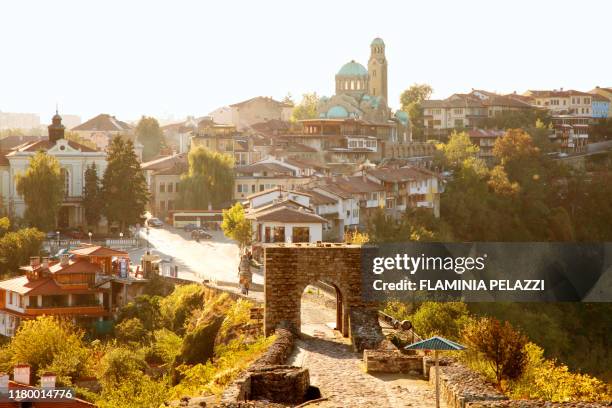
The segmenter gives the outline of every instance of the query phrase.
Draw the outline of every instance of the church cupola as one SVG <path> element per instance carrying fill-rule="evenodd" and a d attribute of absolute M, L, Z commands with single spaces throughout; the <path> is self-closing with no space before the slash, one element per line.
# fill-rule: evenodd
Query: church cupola
<path fill-rule="evenodd" d="M 54 143 L 60 139 L 64 138 L 65 127 L 62 123 L 62 119 L 58 112 L 56 108 L 56 113 L 52 119 L 52 124 L 48 126 L 48 130 L 49 140 Z"/>

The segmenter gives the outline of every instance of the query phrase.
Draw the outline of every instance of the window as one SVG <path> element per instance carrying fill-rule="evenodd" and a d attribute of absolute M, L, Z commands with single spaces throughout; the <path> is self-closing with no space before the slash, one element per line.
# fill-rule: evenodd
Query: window
<path fill-rule="evenodd" d="M 164 182 L 160 182 L 159 185 L 159 192 L 161 193 L 165 193 L 165 184 Z"/>
<path fill-rule="evenodd" d="M 454 126 L 458 128 L 464 127 L 464 123 L 463 119 L 455 119 L 454 122 Z"/>
<path fill-rule="evenodd" d="M 359 210 L 360 209 L 356 208 L 354 209 L 353 210 L 353 218 L 357 218 L 359 215 Z"/>
<path fill-rule="evenodd" d="M 584 104 L 589 104 L 591 103 L 590 98 L 584 98 Z"/>
<path fill-rule="evenodd" d="M 13 304 L 13 292 L 9 291 L 9 302 L 7 303 L 12 304 Z"/>
<path fill-rule="evenodd" d="M 259 190 L 260 192 L 264 191 L 265 188 L 263 184 L 259 186 Z"/>
<path fill-rule="evenodd" d="M 299 243 L 308 242 L 310 241 L 309 232 L 309 227 L 293 227 L 293 231 L 292 242 L 295 243 Z"/>
<path fill-rule="evenodd" d="M 174 209 L 174 204 L 173 200 L 168 200 L 167 204 L 167 208 L 169 211 Z"/>
<path fill-rule="evenodd" d="M 251 192 L 254 193 L 256 192 L 256 188 L 255 184 L 252 184 L 251 187 Z"/>
<path fill-rule="evenodd" d="M 278 226 L 274 227 L 274 237 L 273 235 L 274 242 L 285 242 L 285 227 L 283 226 Z"/>
<path fill-rule="evenodd" d="M 453 108 L 453 113 L 457 115 L 462 115 L 463 113 L 463 109 L 461 108 L 455 108 L 454 110 Z"/>
<path fill-rule="evenodd" d="M 172 193 L 173 191 L 173 183 L 169 182 L 168 185 L 167 191 L 168 193 Z"/>
<path fill-rule="evenodd" d="M 175 185 L 175 192 L 178 193 L 179 191 L 179 182 L 176 182 Z"/>
<path fill-rule="evenodd" d="M 67 197 L 70 195 L 70 176 L 69 171 L 63 168 L 62 167 L 61 172 L 64 182 L 64 196 Z"/>

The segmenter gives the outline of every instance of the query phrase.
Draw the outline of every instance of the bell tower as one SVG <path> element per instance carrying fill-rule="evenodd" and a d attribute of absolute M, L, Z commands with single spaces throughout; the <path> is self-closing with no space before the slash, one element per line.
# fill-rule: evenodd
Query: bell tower
<path fill-rule="evenodd" d="M 381 38 L 375 38 L 370 45 L 371 53 L 368 63 L 368 71 L 369 81 L 368 93 L 373 96 L 382 97 L 387 101 L 387 61 L 385 55 L 385 44 Z"/>
<path fill-rule="evenodd" d="M 49 140 L 54 143 L 58 140 L 64 138 L 65 127 L 62 123 L 62 119 L 58 112 L 56 107 L 56 113 L 52 119 L 52 124 L 48 126 L 48 130 Z"/>

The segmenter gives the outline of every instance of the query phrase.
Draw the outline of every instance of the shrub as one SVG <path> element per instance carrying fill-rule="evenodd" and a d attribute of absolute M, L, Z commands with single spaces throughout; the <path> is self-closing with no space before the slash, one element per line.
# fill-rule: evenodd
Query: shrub
<path fill-rule="evenodd" d="M 119 310 L 117 321 L 119 324 L 125 320 L 136 318 L 139 319 L 146 331 L 152 331 L 160 327 L 160 297 L 156 296 L 140 295 Z"/>
<path fill-rule="evenodd" d="M 137 318 L 132 318 L 123 321 L 115 327 L 115 332 L 116 338 L 120 341 L 125 343 L 132 342 L 140 342 L 144 341 L 147 337 L 148 333 L 144 327 L 141 321 Z"/>
<path fill-rule="evenodd" d="M 526 398 L 541 399 L 554 402 L 575 401 L 603 401 L 612 399 L 612 389 L 601 381 L 588 375 L 570 372 L 567 366 L 544 358 L 544 350 L 532 342 L 525 345 L 525 352 L 527 356 L 527 361 L 524 373 L 520 378 L 512 382 L 510 394 L 512 398 Z"/>
<path fill-rule="evenodd" d="M 114 389 L 119 386 L 124 382 L 144 372 L 147 366 L 142 351 L 138 350 L 137 351 L 124 347 L 111 347 L 107 353 L 103 357 L 100 362 L 98 373 L 98 377 L 102 385 L 104 390 Z"/>
<path fill-rule="evenodd" d="M 70 385 L 75 377 L 90 372 L 90 353 L 83 341 L 84 333 L 69 322 L 46 316 L 42 316 L 34 320 L 26 320 L 22 322 L 20 327 L 8 346 L 6 351 L 11 357 L 11 364 L 26 363 L 30 365 L 33 373 L 39 375 L 46 371 L 51 371 L 56 373 L 59 384 Z"/>
<path fill-rule="evenodd" d="M 186 320 L 190 317 L 191 313 L 196 309 L 202 306 L 204 302 L 202 288 L 199 284 L 190 284 L 188 285 L 177 286 L 171 294 L 160 301 L 160 312 L 163 326 L 178 333 L 183 333 Z"/>
<path fill-rule="evenodd" d="M 461 331 L 470 318 L 466 304 L 459 302 L 424 302 L 413 315 L 411 320 L 416 333 L 425 338 L 437 335 L 443 336 L 455 340 L 459 340 Z"/>
<path fill-rule="evenodd" d="M 517 379 L 523 372 L 527 363 L 527 355 L 525 351 L 525 346 L 527 343 L 527 338 L 521 333 L 513 328 L 507 321 L 502 324 L 499 320 L 492 318 L 480 318 L 472 320 L 467 324 L 463 333 L 464 339 L 468 346 L 488 363 L 494 374 L 496 380 L 499 387 L 503 388 L 502 381 Z"/>

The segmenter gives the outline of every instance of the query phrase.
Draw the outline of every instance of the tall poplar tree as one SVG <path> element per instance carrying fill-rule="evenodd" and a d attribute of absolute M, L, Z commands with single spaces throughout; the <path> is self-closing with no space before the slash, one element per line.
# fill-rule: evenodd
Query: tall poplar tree
<path fill-rule="evenodd" d="M 108 164 L 102 180 L 102 197 L 104 205 L 102 213 L 108 219 L 109 223 L 119 222 L 121 232 L 128 226 L 138 223 L 145 210 L 146 203 L 148 202 L 149 196 L 146 180 L 135 153 L 133 142 L 118 136 L 113 139 L 107 150 Z"/>

